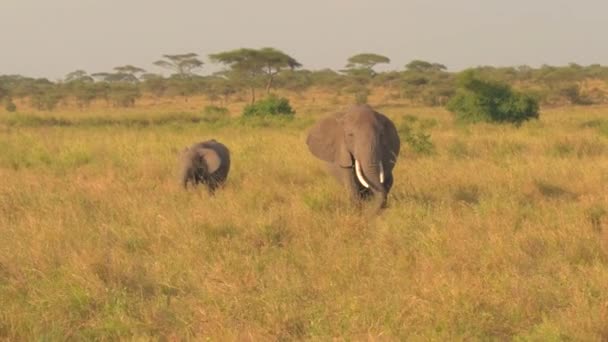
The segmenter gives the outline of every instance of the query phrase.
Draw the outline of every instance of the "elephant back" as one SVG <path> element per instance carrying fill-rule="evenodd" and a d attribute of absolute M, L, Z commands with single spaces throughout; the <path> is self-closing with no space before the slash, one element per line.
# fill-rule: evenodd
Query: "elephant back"
<path fill-rule="evenodd" d="M 209 169 L 209 173 L 214 174 L 214 173 L 221 178 L 225 178 L 229 171 L 231 162 L 230 157 L 230 152 L 228 148 L 223 144 L 214 139 L 210 139 L 212 140 L 205 141 L 198 144 L 196 146 L 201 149 L 201 153 L 203 154 L 206 161 Z"/>

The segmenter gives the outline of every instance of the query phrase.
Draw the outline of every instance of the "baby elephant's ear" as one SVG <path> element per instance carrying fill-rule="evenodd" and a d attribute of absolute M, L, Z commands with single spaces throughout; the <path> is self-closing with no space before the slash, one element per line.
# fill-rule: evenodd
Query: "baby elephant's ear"
<path fill-rule="evenodd" d="M 342 146 L 343 132 L 342 125 L 336 116 L 332 116 L 319 120 L 310 130 L 307 139 L 307 144 L 309 149 L 313 155 L 322 160 L 333 163 L 337 161 L 340 147 Z"/>
<path fill-rule="evenodd" d="M 202 154 L 203 158 L 204 158 L 208 168 L 208 173 L 213 173 L 218 170 L 221 165 L 222 161 L 217 152 L 212 149 L 204 148 L 202 148 L 200 153 Z"/>

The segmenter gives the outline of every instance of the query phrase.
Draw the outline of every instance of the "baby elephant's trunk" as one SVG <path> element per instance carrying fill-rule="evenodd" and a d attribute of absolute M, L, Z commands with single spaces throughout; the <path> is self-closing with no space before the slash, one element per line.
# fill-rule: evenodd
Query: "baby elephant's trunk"
<path fill-rule="evenodd" d="M 184 152 L 182 163 L 182 182 L 183 186 L 187 189 L 188 183 L 190 183 L 194 186 L 203 181 L 207 172 L 206 163 L 203 156 L 198 149 L 194 149 L 190 148 Z"/>

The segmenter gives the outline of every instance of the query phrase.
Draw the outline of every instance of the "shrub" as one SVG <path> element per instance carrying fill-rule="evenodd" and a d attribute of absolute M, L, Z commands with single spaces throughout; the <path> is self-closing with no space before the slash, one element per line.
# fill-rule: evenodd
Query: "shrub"
<path fill-rule="evenodd" d="M 456 158 L 468 158 L 474 156 L 474 154 L 469 148 L 467 144 L 459 140 L 454 140 L 448 147 L 447 152 L 448 150 L 449 156 L 450 155 Z"/>
<path fill-rule="evenodd" d="M 135 105 L 135 101 L 140 97 L 141 97 L 141 93 L 138 87 L 133 85 L 127 84 L 117 84 L 112 86 L 111 91 L 109 94 L 109 99 L 115 107 L 132 107 Z"/>
<path fill-rule="evenodd" d="M 229 117 L 229 112 L 227 108 L 213 105 L 207 105 L 203 110 L 203 120 L 209 122 L 216 122 L 220 120 L 225 119 Z"/>
<path fill-rule="evenodd" d="M 89 84 L 85 83 L 74 84 L 75 87 L 72 90 L 73 95 L 79 108 L 81 109 L 88 108 L 91 102 L 95 100 L 97 96 L 97 91 L 94 85 Z"/>
<path fill-rule="evenodd" d="M 594 102 L 587 96 L 582 93 L 581 88 L 578 84 L 566 84 L 558 87 L 557 92 L 561 97 L 566 99 L 570 104 L 581 105 L 590 105 Z"/>
<path fill-rule="evenodd" d="M 368 99 L 369 91 L 363 91 L 355 94 L 355 103 L 359 105 L 362 104 L 366 104 L 368 103 Z"/>
<path fill-rule="evenodd" d="M 12 100 L 11 98 L 7 98 L 5 102 L 5 107 L 6 111 L 10 112 L 14 112 L 18 109 L 17 108 L 15 104 Z"/>
<path fill-rule="evenodd" d="M 404 140 L 408 145 L 416 154 L 423 155 L 431 155 L 435 153 L 435 147 L 431 140 L 431 135 L 424 132 L 410 132 L 404 136 Z"/>
<path fill-rule="evenodd" d="M 348 86 L 345 90 L 347 93 L 352 94 L 354 102 L 357 104 L 367 104 L 368 102 L 368 98 L 371 92 L 370 91 L 366 86 L 359 84 Z"/>
<path fill-rule="evenodd" d="M 288 99 L 284 98 L 279 98 L 271 94 L 270 96 L 253 104 L 247 105 L 244 109 L 243 116 L 247 117 L 256 116 L 293 116 L 295 112 L 290 105 Z"/>
<path fill-rule="evenodd" d="M 604 218 L 608 212 L 603 206 L 596 204 L 591 207 L 587 209 L 586 214 L 587 217 L 591 223 L 593 230 L 598 233 L 602 233 L 602 222 Z"/>
<path fill-rule="evenodd" d="M 449 100 L 447 104 L 447 109 L 455 114 L 458 120 L 466 122 L 477 122 L 512 123 L 519 125 L 525 121 L 535 118 L 539 116 L 538 112 L 539 108 L 538 101 L 530 95 L 524 93 L 514 92 L 509 85 L 497 82 L 482 80 L 476 77 L 472 71 L 466 71 L 460 77 L 459 84 L 459 88 L 456 95 Z"/>
<path fill-rule="evenodd" d="M 31 96 L 30 100 L 33 107 L 39 110 L 43 110 L 50 111 L 54 110 L 59 103 L 63 99 L 63 95 L 57 91 L 50 89 L 46 89 L 41 91 L 38 91 Z"/>
<path fill-rule="evenodd" d="M 398 130 L 399 134 L 408 146 L 418 155 L 431 155 L 436 152 L 435 145 L 432 143 L 430 134 L 426 133 L 426 129 L 429 128 L 422 124 L 428 122 L 425 120 L 420 120 L 415 116 L 409 114 L 404 116 Z"/>

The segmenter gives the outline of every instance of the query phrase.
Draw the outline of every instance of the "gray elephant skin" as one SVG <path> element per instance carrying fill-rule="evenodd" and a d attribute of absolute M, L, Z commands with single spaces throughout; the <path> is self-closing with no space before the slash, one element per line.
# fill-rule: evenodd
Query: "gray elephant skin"
<path fill-rule="evenodd" d="M 393 122 L 383 114 L 377 112 L 368 105 L 359 105 L 321 119 L 310 130 L 307 139 L 307 145 L 314 156 L 326 162 L 329 170 L 347 189 L 352 200 L 358 203 L 362 200 L 373 200 L 376 209 L 386 207 L 387 196 L 393 184 L 393 171 L 400 149 L 400 139 Z"/>
<path fill-rule="evenodd" d="M 187 189 L 189 182 L 193 188 L 201 183 L 207 186 L 210 193 L 213 194 L 217 188 L 223 185 L 228 175 L 230 168 L 230 153 L 227 147 L 214 139 L 201 142 L 193 145 L 187 148 L 182 152 L 181 159 L 181 178 L 183 186 Z"/>

